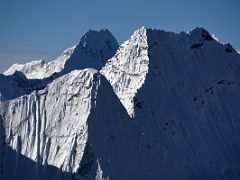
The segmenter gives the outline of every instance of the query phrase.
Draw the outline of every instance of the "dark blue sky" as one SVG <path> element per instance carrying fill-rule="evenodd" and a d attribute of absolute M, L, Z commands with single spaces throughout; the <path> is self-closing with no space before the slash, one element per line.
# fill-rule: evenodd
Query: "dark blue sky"
<path fill-rule="evenodd" d="M 119 1 L 109 0 L 87 0 L 83 1 L 79 0 L 20 0 L 0 0 L 0 72 L 14 62 L 26 62 L 35 59 L 55 57 L 63 50 L 77 43 L 81 35 L 90 28 L 98 30 L 104 28 L 109 29 L 117 39 L 120 44 L 130 36 L 134 30 L 143 26 L 178 32 L 182 30 L 188 31 L 197 26 L 204 27 L 211 33 L 213 33 L 223 42 L 230 42 L 236 49 L 240 49 L 240 0 L 203 0 L 199 1 L 193 0 L 186 0 L 182 1 L 178 0 L 123 0 Z"/>

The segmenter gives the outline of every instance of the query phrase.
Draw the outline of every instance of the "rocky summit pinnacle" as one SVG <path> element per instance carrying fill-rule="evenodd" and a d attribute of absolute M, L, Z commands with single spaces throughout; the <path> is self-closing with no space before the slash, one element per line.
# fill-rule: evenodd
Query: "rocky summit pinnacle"
<path fill-rule="evenodd" d="M 95 31 L 90 29 L 82 36 L 78 45 L 65 51 L 56 59 L 50 62 L 36 61 L 22 65 L 16 64 L 0 75 L 0 179 L 17 179 L 56 180 L 62 179 L 71 180 L 102 180 L 106 179 L 121 180 L 175 179 L 184 180 L 234 180 L 240 178 L 240 130 L 240 115 L 239 111 L 240 93 L 240 54 L 229 44 L 223 44 L 218 41 L 204 28 L 196 28 L 188 33 L 184 32 L 176 33 L 142 27 L 134 32 L 132 36 L 119 47 L 117 41 L 108 30 Z"/>

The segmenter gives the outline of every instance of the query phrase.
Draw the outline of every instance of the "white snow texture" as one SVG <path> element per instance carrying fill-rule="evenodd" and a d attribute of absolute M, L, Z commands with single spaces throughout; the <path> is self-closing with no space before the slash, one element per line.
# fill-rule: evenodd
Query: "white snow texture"
<path fill-rule="evenodd" d="M 82 36 L 78 45 L 68 49 L 56 59 L 50 62 L 36 61 L 25 64 L 14 64 L 0 76 L 0 179 L 7 180 L 61 180 L 155 180 L 159 179 L 168 180 L 203 180 L 240 179 L 240 113 L 239 109 L 240 101 L 240 54 L 229 44 L 222 44 L 204 28 L 196 28 L 188 33 L 174 33 L 142 27 L 134 32 L 132 36 L 119 47 L 117 41 L 108 30 L 104 29 L 100 31 L 89 30 Z"/>

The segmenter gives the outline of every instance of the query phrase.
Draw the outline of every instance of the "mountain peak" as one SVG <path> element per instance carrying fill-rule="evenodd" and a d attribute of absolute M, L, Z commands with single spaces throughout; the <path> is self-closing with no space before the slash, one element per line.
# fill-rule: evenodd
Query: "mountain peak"
<path fill-rule="evenodd" d="M 239 153 L 240 147 L 239 141 L 240 137 L 240 116 L 238 107 L 240 99 L 240 57 L 230 44 L 222 44 L 217 41 L 203 28 L 196 28 L 188 33 L 183 32 L 177 33 L 142 27 L 134 32 L 132 36 L 119 47 L 115 39 L 109 31 L 105 29 L 99 31 L 89 30 L 81 38 L 77 46 L 64 52 L 61 57 L 53 62 L 46 63 L 42 61 L 33 62 L 11 76 L 0 75 L 0 179 L 77 179 L 94 179 L 98 180 L 109 179 L 170 179 L 239 179 L 240 169 Z M 50 77 L 46 79 L 37 80 L 24 78 L 25 73 L 29 76 L 32 72 L 35 77 Z"/>
<path fill-rule="evenodd" d="M 47 78 L 55 73 L 59 73 L 62 75 L 76 69 L 93 68 L 98 70 L 103 67 L 106 61 L 114 55 L 116 51 L 119 46 L 117 41 L 114 37 L 109 30 L 105 29 L 98 31 L 90 29 L 84 33 L 81 37 L 79 42 L 77 46 L 74 46 L 67 49 L 58 57 L 50 62 L 46 62 L 42 60 L 33 61 L 29 63 L 23 64 L 15 64 L 8 68 L 4 73 L 4 75 L 13 75 L 17 71 L 21 72 L 29 79 L 40 79 Z"/>
<path fill-rule="evenodd" d="M 114 45 L 118 44 L 117 41 L 108 29 L 102 29 L 99 31 L 94 30 L 90 29 L 84 33 L 80 39 L 79 45 L 84 47 L 88 46 L 89 47 L 95 48 L 100 46 L 101 47 L 103 46 L 103 42 L 104 43 L 107 41 L 113 41 Z"/>
<path fill-rule="evenodd" d="M 85 33 L 81 37 L 80 41 L 74 50 L 73 53 L 69 59 L 66 63 L 64 67 L 64 72 L 70 72 L 71 70 L 78 69 L 89 68 L 87 67 L 93 68 L 97 70 L 99 70 L 103 67 L 107 60 L 113 56 L 119 46 L 117 41 L 114 37 L 110 32 L 109 30 L 105 29 L 98 31 L 90 29 Z"/>
<path fill-rule="evenodd" d="M 61 55 L 49 62 L 45 62 L 44 60 L 37 60 L 24 64 L 14 64 L 7 69 L 3 74 L 7 76 L 12 75 L 16 72 L 19 71 L 23 73 L 28 79 L 42 79 L 47 78 L 54 74 L 55 73 L 61 72 L 63 70 L 65 62 L 67 61 L 72 54 L 75 48 L 75 46 L 67 49 L 63 52 L 62 51 Z"/>
<path fill-rule="evenodd" d="M 142 27 L 138 29 L 135 31 L 134 32 L 132 36 L 139 35 L 146 35 L 146 31 L 149 30 L 144 26 L 142 26 Z"/>
<path fill-rule="evenodd" d="M 207 30 L 202 27 L 197 27 L 191 31 L 190 32 L 190 36 L 195 39 L 202 42 L 202 41 L 206 41 L 204 40 L 209 41 L 214 40 L 214 39 Z"/>
<path fill-rule="evenodd" d="M 100 72 L 103 74 L 112 85 L 115 92 L 120 98 L 120 100 L 131 117 L 135 116 L 134 115 L 133 99 L 138 90 L 143 84 L 145 80 L 146 73 L 148 72 L 148 60 L 149 62 L 148 54 L 147 31 L 146 27 L 142 27 L 134 32 L 130 39 L 124 42 L 118 50 L 114 57 L 110 58 Z M 119 84 L 123 84 L 125 85 L 119 88 Z"/>

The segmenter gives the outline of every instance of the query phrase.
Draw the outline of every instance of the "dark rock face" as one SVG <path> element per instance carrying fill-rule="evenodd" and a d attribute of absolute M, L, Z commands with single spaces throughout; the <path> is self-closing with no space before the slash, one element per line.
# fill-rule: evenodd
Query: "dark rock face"
<path fill-rule="evenodd" d="M 229 42 L 228 44 L 225 44 L 226 48 L 225 51 L 229 53 L 236 52 L 236 51 Z"/>

